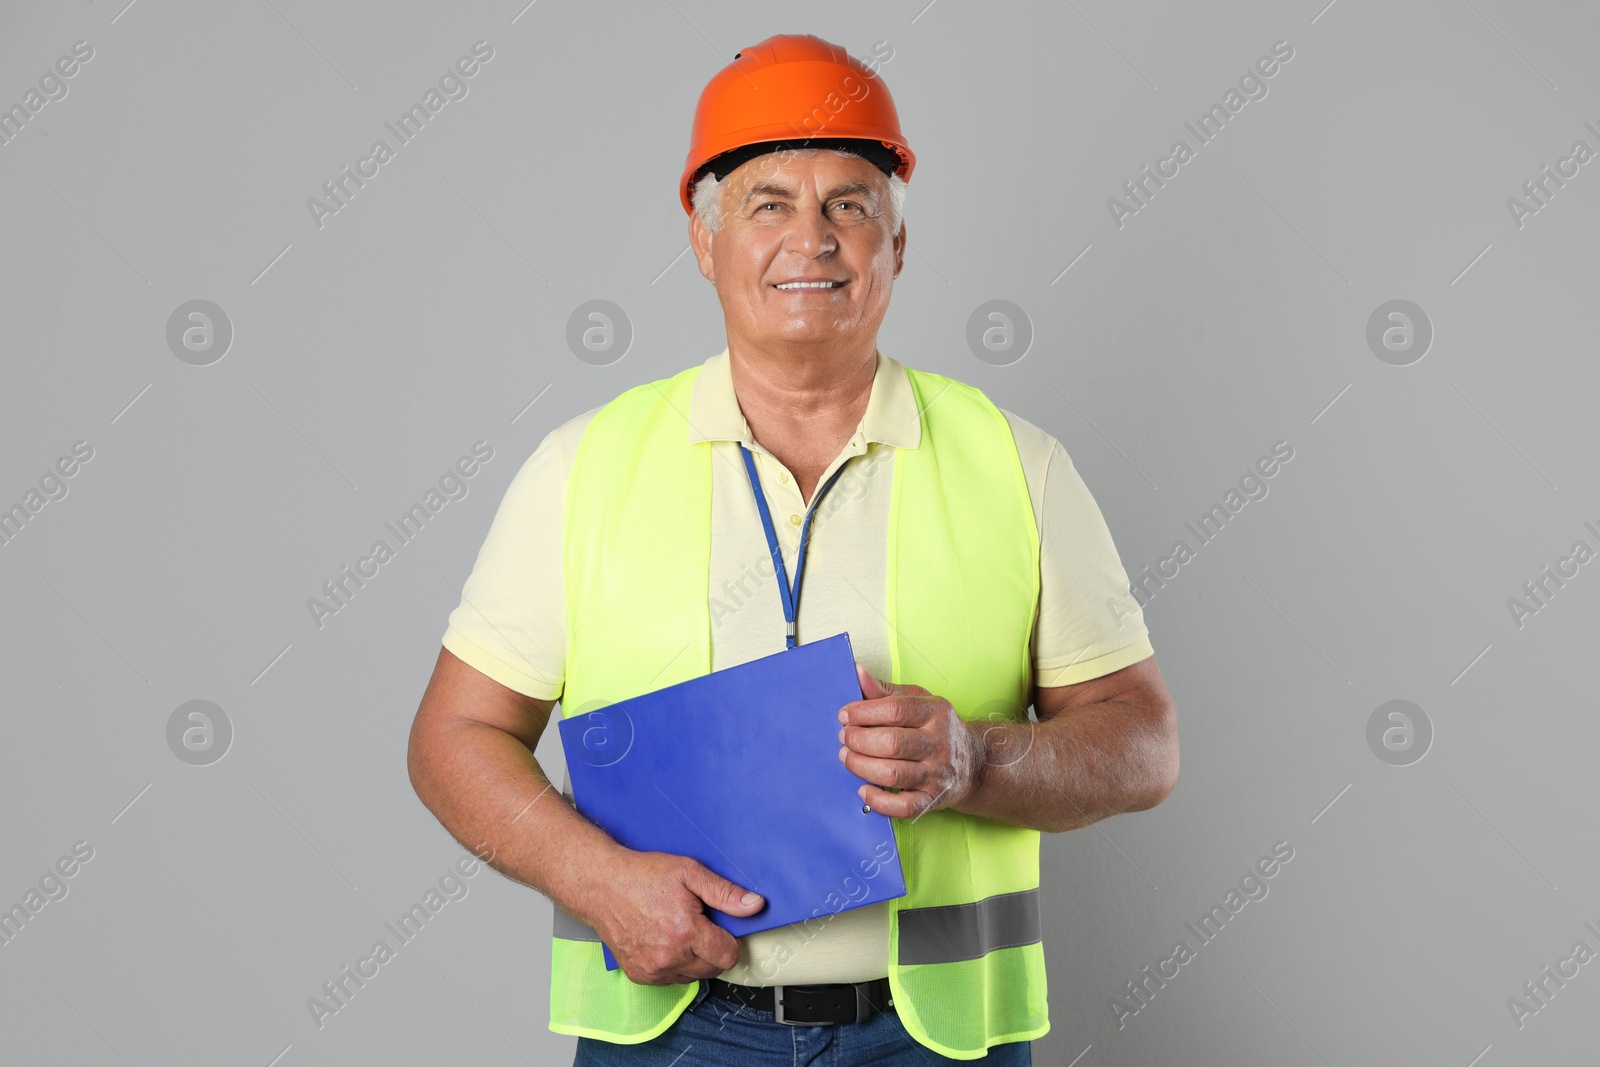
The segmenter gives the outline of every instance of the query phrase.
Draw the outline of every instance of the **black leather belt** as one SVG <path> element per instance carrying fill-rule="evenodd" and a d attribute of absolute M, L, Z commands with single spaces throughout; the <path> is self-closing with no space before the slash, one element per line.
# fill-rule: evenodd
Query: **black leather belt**
<path fill-rule="evenodd" d="M 749 986 L 727 982 L 719 978 L 709 978 L 710 994 L 724 1001 L 773 1013 L 777 1022 L 793 1025 L 815 1025 L 845 1022 L 863 1022 L 875 1011 L 894 1010 L 889 981 L 886 977 L 858 983 L 803 985 Z"/>

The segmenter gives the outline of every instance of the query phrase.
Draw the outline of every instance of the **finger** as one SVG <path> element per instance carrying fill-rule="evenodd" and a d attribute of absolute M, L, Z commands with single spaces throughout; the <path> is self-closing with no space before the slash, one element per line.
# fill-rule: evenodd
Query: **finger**
<path fill-rule="evenodd" d="M 619 956 L 619 969 L 634 983 L 645 985 L 676 984 L 690 979 L 681 971 L 685 964 L 685 960 L 676 960 L 669 969 L 643 970 L 638 961 L 623 962 Z"/>
<path fill-rule="evenodd" d="M 761 895 L 738 885 L 692 860 L 694 864 L 685 880 L 685 885 L 708 905 L 727 914 L 744 917 L 757 913 L 766 903 Z"/>
<path fill-rule="evenodd" d="M 938 746 L 935 740 L 924 731 L 913 728 L 882 726 L 869 727 L 845 726 L 840 729 L 840 740 L 846 747 L 859 754 L 889 759 L 908 760 L 921 760 L 933 755 Z"/>
<path fill-rule="evenodd" d="M 863 698 L 869 700 L 898 695 L 929 695 L 928 691 L 922 687 L 914 684 L 895 684 L 879 679 L 869 671 L 861 661 L 857 660 L 854 663 Z"/>
<path fill-rule="evenodd" d="M 697 957 L 689 963 L 680 963 L 674 971 L 658 974 L 655 982 L 639 982 L 643 985 L 657 984 L 662 985 L 684 985 L 700 981 L 704 977 L 711 977 L 701 972 L 709 968 Z"/>
<path fill-rule="evenodd" d="M 914 790 L 905 790 L 898 792 L 890 792 L 875 785 L 867 784 L 862 789 L 862 801 L 875 811 L 893 818 L 915 818 L 931 808 L 933 799 L 925 792 Z"/>
<path fill-rule="evenodd" d="M 715 963 L 703 959 L 691 949 L 684 960 L 678 962 L 676 972 L 671 977 L 671 981 L 678 983 L 694 982 L 720 973 L 726 969 Z"/>
<path fill-rule="evenodd" d="M 893 693 L 893 686 L 875 677 L 861 661 L 857 660 L 855 664 L 858 679 L 863 696 L 868 699 L 879 698 Z"/>
<path fill-rule="evenodd" d="M 850 771 L 870 784 L 885 788 L 891 788 L 903 790 L 921 788 L 930 775 L 929 765 L 920 761 L 881 758 L 858 753 L 844 746 L 840 751 L 840 759 Z"/>
<path fill-rule="evenodd" d="M 873 699 L 885 696 L 904 694 L 927 695 L 928 691 L 921 686 L 907 683 L 896 684 L 880 679 L 873 675 L 861 661 L 857 660 L 855 664 L 858 679 L 864 698 Z"/>
<path fill-rule="evenodd" d="M 732 935 L 707 919 L 702 921 L 699 933 L 691 947 L 695 957 L 719 973 L 732 967 L 738 962 L 740 954 L 739 941 Z"/>
<path fill-rule="evenodd" d="M 902 693 L 874 699 L 847 703 L 840 709 L 841 721 L 850 725 L 892 725 L 915 727 L 929 720 L 936 711 L 942 709 L 943 705 L 940 701 L 915 694 Z"/>

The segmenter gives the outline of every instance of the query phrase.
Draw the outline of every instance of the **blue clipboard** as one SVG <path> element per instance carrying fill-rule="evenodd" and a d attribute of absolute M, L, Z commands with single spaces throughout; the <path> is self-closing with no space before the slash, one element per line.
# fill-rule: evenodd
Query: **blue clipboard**
<path fill-rule="evenodd" d="M 838 708 L 862 697 L 848 635 L 843 633 L 571 717 L 558 722 L 576 808 L 627 848 L 689 856 L 736 884 L 764 895 L 766 905 L 752 917 L 735 917 L 707 907 L 709 920 L 737 937 L 904 896 L 906 891 L 891 819 L 865 807 L 857 791 L 864 782 L 838 759 Z M 604 948 L 607 970 L 618 966 L 608 946 Z"/>

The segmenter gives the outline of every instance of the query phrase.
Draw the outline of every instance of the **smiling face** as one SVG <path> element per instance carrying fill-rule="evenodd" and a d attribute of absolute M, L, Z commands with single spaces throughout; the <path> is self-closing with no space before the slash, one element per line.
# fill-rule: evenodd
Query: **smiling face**
<path fill-rule="evenodd" d="M 862 157 L 815 149 L 769 153 L 749 160 L 733 171 L 718 188 L 722 216 L 721 227 L 712 234 L 695 214 L 690 220 L 691 239 L 702 274 L 715 284 L 724 313 L 730 345 L 742 343 L 760 348 L 798 344 L 873 344 L 889 303 L 893 282 L 904 265 L 905 226 L 896 235 L 889 231 L 889 191 L 887 175 Z"/>

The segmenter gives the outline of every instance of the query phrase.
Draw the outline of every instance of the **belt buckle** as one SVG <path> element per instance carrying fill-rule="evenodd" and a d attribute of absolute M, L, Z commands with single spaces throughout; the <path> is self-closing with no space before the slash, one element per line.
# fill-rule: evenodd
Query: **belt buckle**
<path fill-rule="evenodd" d="M 781 984 L 773 985 L 774 1006 L 773 1006 L 775 1021 L 793 1026 L 798 1025 L 815 1025 L 793 1021 L 786 1018 L 784 1012 L 784 992 L 785 986 Z"/>
<path fill-rule="evenodd" d="M 829 1025 L 813 1021 L 793 1020 L 786 1018 L 784 1011 L 784 984 L 773 985 L 774 1006 L 773 1011 L 776 1022 L 792 1026 L 813 1025 Z M 855 1023 L 863 1023 L 870 1018 L 872 1007 L 862 989 L 862 983 L 850 983 L 854 997 L 856 1010 Z"/>

